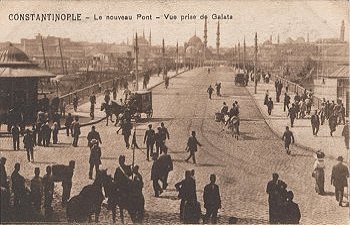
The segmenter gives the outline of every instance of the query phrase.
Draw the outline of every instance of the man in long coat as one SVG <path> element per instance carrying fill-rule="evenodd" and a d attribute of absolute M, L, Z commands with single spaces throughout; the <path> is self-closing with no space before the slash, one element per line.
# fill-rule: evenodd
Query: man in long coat
<path fill-rule="evenodd" d="M 78 143 L 79 137 L 81 133 L 80 128 L 79 118 L 80 117 L 76 116 L 74 121 L 71 126 L 72 126 L 73 140 L 73 147 L 77 147 L 78 145 Z"/>
<path fill-rule="evenodd" d="M 101 149 L 98 145 L 98 141 L 96 139 L 92 139 L 91 141 L 91 145 L 89 161 L 90 166 L 89 169 L 89 179 L 92 179 L 93 168 L 95 167 L 96 175 L 96 177 L 99 170 L 99 166 L 101 163 Z"/>
<path fill-rule="evenodd" d="M 158 160 L 160 169 L 160 178 L 162 182 L 162 188 L 165 190 L 167 188 L 168 184 L 168 178 L 169 172 L 173 170 L 173 163 L 171 157 L 168 153 L 168 149 L 164 147 L 163 151 L 163 155 L 160 156 Z"/>
<path fill-rule="evenodd" d="M 191 137 L 189 137 L 185 151 L 186 150 L 190 152 L 190 153 L 189 157 L 184 161 L 188 162 L 188 160 L 192 157 L 194 165 L 195 163 L 196 165 L 195 153 L 197 150 L 197 145 L 202 146 L 198 141 L 196 137 L 196 135 L 195 131 L 192 131 L 192 133 Z"/>
<path fill-rule="evenodd" d="M 219 187 L 216 183 L 215 185 L 216 180 L 216 176 L 214 174 L 210 174 L 210 184 L 206 185 L 204 189 L 203 199 L 204 201 L 204 208 L 206 208 L 205 221 L 206 223 L 211 217 L 213 223 L 216 223 L 217 219 L 217 215 L 218 211 L 221 207 L 221 200 L 220 196 Z"/>
<path fill-rule="evenodd" d="M 342 206 L 342 202 L 344 193 L 344 187 L 346 187 L 348 186 L 347 181 L 348 176 L 349 178 L 349 171 L 347 166 L 343 165 L 343 157 L 341 156 L 339 156 L 337 160 L 338 160 L 338 164 L 334 166 L 333 166 L 332 170 L 331 179 L 331 183 L 335 188 L 335 192 L 336 200 L 339 201 L 339 206 Z"/>

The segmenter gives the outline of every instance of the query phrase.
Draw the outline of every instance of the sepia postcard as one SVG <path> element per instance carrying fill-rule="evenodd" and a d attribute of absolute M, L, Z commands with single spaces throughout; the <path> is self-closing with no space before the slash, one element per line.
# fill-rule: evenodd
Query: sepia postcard
<path fill-rule="evenodd" d="M 349 197 L 349 93 L 350 87 L 349 64 L 349 2 L 345 0 L 167 0 L 51 0 L 0 0 L 0 198 L 1 224 L 60 224 L 68 223 L 87 224 L 316 224 L 350 224 Z"/>

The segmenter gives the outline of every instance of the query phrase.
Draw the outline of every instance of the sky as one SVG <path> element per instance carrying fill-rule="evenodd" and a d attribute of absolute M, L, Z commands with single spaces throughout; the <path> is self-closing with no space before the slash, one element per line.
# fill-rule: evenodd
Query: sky
<path fill-rule="evenodd" d="M 246 38 L 247 45 L 252 45 L 254 41 L 254 33 L 258 32 L 258 41 L 262 42 L 268 39 L 272 34 L 273 42 L 277 42 L 277 35 L 279 34 L 281 43 L 290 36 L 294 39 L 300 36 L 306 38 L 308 32 L 311 41 L 321 38 L 339 38 L 341 20 L 344 20 L 346 29 L 345 37 L 348 41 L 349 25 L 349 3 L 345 1 L 325 1 L 321 0 L 315 1 L 269 1 L 247 0 L 235 1 L 219 0 L 215 1 L 197 0 L 182 1 L 178 0 L 110 1 L 95 0 L 85 1 L 65 1 L 61 0 L 45 1 L 20 0 L 7 1 L 1 0 L 0 5 L 0 42 L 6 41 L 19 42 L 21 38 L 32 38 L 37 34 L 67 37 L 74 41 L 81 41 L 119 43 L 123 41 L 130 40 L 136 31 L 141 35 L 144 29 L 147 39 L 151 28 L 152 32 L 152 45 L 160 45 L 163 37 L 167 45 L 176 45 L 177 41 L 182 44 L 195 34 L 203 40 L 203 34 L 204 20 L 200 19 L 201 15 L 208 15 L 208 46 L 215 46 L 217 21 L 212 18 L 212 14 L 227 14 L 232 15 L 233 19 L 225 20 L 220 20 L 220 42 L 222 47 L 231 47 Z M 17 13 L 82 13 L 82 21 L 61 21 L 57 22 L 47 21 L 9 21 L 9 15 Z M 132 15 L 134 19 L 130 21 L 106 20 L 107 15 Z M 137 20 L 135 15 L 139 13 L 145 15 L 152 15 L 152 20 Z M 180 17 L 187 14 L 196 15 L 196 19 L 180 21 Z M 177 15 L 177 20 L 166 20 L 163 14 Z M 94 21 L 94 16 L 102 16 L 102 20 Z M 155 19 L 158 15 L 161 19 Z"/>

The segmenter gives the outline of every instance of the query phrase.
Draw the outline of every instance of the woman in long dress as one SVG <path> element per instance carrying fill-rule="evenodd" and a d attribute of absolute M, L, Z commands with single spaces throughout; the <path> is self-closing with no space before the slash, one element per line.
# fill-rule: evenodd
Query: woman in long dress
<path fill-rule="evenodd" d="M 324 152 L 318 151 L 316 153 L 317 158 L 314 164 L 314 170 L 313 175 L 315 179 L 316 183 L 315 184 L 315 190 L 318 194 L 323 195 L 325 194 L 324 188 L 325 174 L 324 172 L 325 166 L 324 158 L 325 156 Z"/>

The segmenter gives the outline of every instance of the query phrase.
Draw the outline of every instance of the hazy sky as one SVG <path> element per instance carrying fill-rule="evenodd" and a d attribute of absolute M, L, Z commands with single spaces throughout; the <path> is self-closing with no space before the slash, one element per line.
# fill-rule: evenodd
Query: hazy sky
<path fill-rule="evenodd" d="M 67 1 L 15 1 L 0 1 L 0 41 L 19 42 L 20 38 L 33 38 L 37 33 L 65 37 L 70 37 L 73 41 L 112 42 L 119 43 L 127 39 L 131 40 L 133 33 L 137 30 L 141 35 L 144 28 L 147 39 L 151 28 L 152 30 L 152 44 L 160 44 L 163 37 L 167 44 L 175 45 L 177 40 L 181 45 L 196 33 L 203 40 L 203 31 L 204 21 L 198 17 L 203 14 L 209 15 L 208 26 L 208 45 L 215 46 L 217 21 L 211 18 L 212 13 L 233 15 L 233 20 L 221 20 L 220 24 L 221 40 L 221 46 L 231 46 L 246 37 L 247 44 L 253 44 L 254 32 L 258 32 L 259 43 L 273 35 L 273 42 L 277 41 L 277 34 L 280 34 L 280 40 L 284 41 L 288 36 L 294 38 L 301 36 L 305 38 L 309 31 L 311 41 L 321 37 L 334 37 L 339 38 L 341 20 L 345 20 L 346 32 L 346 39 L 348 39 L 349 27 L 349 4 L 345 1 L 242 1 L 199 1 L 173 1 L 148 0 L 140 1 Z M 81 22 L 71 22 L 9 21 L 9 15 L 15 13 L 81 13 L 83 18 Z M 133 15 L 133 21 L 110 21 L 105 19 L 106 15 Z M 138 13 L 145 15 L 152 15 L 153 20 L 149 21 L 135 20 Z M 180 16 L 188 14 L 197 15 L 197 19 L 180 21 Z M 178 15 L 178 19 L 174 21 L 166 20 L 162 14 Z M 103 21 L 93 21 L 94 14 L 103 16 Z M 84 19 L 87 15 L 91 19 Z M 162 19 L 155 19 L 158 15 Z"/>

